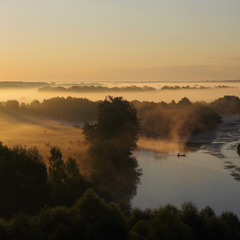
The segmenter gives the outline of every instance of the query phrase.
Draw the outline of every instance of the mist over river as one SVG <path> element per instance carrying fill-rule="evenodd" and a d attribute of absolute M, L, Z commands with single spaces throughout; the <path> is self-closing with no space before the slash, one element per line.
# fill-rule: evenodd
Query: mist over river
<path fill-rule="evenodd" d="M 153 152 L 155 151 L 141 149 L 134 153 L 143 171 L 143 175 L 141 179 L 141 185 L 138 185 L 137 194 L 132 201 L 133 207 L 148 208 L 155 208 L 170 203 L 180 207 L 185 202 L 192 201 L 197 205 L 199 209 L 203 208 L 208 205 L 210 206 L 219 214 L 225 211 L 232 211 L 240 216 L 240 210 L 239 206 L 240 200 L 240 157 L 237 153 L 237 144 L 240 143 L 240 117 L 224 118 L 222 123 L 216 130 L 203 135 L 194 137 L 192 140 L 196 147 L 191 150 L 186 152 L 186 157 L 177 157 L 178 150 L 167 153 Z"/>

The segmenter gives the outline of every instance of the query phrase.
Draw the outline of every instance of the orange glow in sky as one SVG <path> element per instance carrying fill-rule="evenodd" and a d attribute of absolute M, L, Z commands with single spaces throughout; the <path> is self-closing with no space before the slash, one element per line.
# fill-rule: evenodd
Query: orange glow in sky
<path fill-rule="evenodd" d="M 0 81 L 19 80 L 23 81 L 92 80 L 130 80 L 139 81 L 166 80 L 170 81 L 197 80 L 217 80 L 240 79 L 240 33 L 239 29 L 240 17 L 240 0 L 214 0 L 210 1 L 174 0 L 124 0 L 120 1 L 96 0 L 68 0 L 43 0 L 39 1 L 23 0 L 4 1 L 0 1 Z"/>

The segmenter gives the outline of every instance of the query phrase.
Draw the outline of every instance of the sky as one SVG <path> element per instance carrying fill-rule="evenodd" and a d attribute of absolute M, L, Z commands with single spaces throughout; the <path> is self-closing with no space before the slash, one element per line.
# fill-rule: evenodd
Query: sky
<path fill-rule="evenodd" d="M 240 79 L 240 0 L 113 0 L 0 0 L 0 81 L 166 81 L 231 80 Z"/>

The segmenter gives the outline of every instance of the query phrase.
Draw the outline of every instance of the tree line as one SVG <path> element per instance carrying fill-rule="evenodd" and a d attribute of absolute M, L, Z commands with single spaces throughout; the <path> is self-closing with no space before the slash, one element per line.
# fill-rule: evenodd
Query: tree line
<path fill-rule="evenodd" d="M 85 120 L 92 121 L 96 121 L 97 112 L 98 110 L 98 106 L 99 102 L 94 102 L 89 100 L 85 98 L 77 98 L 69 97 L 65 98 L 61 97 L 55 97 L 57 98 L 46 99 L 41 102 L 38 100 L 34 100 L 28 104 L 26 103 L 20 103 L 16 100 L 9 100 L 0 104 L 0 110 L 9 114 L 25 114 L 30 116 L 41 117 L 46 117 L 52 119 L 64 121 L 69 122 L 82 122 Z"/>
<path fill-rule="evenodd" d="M 55 87 L 49 86 L 45 86 L 38 89 L 38 91 L 43 92 L 132 92 L 151 91 L 156 91 L 157 89 L 147 86 L 139 87 L 135 85 L 123 87 L 113 87 L 95 86 L 94 85 L 88 86 L 81 86 L 75 85 L 77 86 L 65 87 L 59 86 Z"/>
<path fill-rule="evenodd" d="M 123 202 L 118 204 L 111 202 L 107 202 L 96 194 L 93 190 L 88 190 L 70 207 L 61 206 L 49 207 L 44 207 L 35 215 L 19 214 L 8 220 L 0 219 L 0 236 L 1 240 L 18 240 L 22 239 L 27 240 L 71 240 L 80 239 L 103 240 L 113 239 L 118 240 L 154 240 L 158 239 L 169 240 L 200 240 L 204 239 L 209 240 L 216 239 L 223 240 L 227 239 L 232 240 L 236 240 L 240 239 L 240 223 L 239 219 L 234 213 L 228 212 L 224 212 L 218 217 L 212 208 L 208 206 L 199 211 L 197 207 L 191 202 L 184 203 L 180 210 L 171 204 L 155 209 L 146 209 L 132 208 L 130 204 Z"/>
<path fill-rule="evenodd" d="M 160 103 L 135 101 L 131 102 L 136 109 L 141 131 L 140 134 L 143 136 L 152 138 L 183 139 L 187 140 L 191 135 L 204 132 L 210 129 L 214 129 L 221 121 L 221 115 L 231 115 L 240 113 L 240 99 L 235 96 L 225 96 L 210 103 L 198 102 L 193 103 L 185 97 L 178 102 L 172 101 L 171 103 L 159 102 Z M 94 102 L 84 98 L 77 98 L 69 97 L 65 98 L 57 97 L 56 98 L 46 99 L 42 102 L 35 100 L 28 104 L 20 103 L 15 100 L 8 100 L 10 101 L 0 103 L 0 111 L 10 114 L 24 114 L 39 117 L 44 117 L 79 124 L 82 126 L 84 121 L 96 122 L 98 111 L 98 104 L 104 101 L 98 101 Z"/>

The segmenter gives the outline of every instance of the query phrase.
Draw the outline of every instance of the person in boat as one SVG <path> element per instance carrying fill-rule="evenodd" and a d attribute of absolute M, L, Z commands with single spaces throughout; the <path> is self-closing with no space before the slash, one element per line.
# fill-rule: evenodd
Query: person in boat
<path fill-rule="evenodd" d="M 185 157 L 187 155 L 183 154 L 178 153 L 177 155 L 179 159 L 180 156 Z"/>

